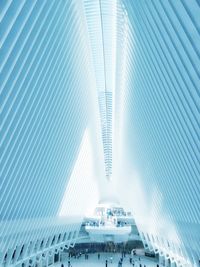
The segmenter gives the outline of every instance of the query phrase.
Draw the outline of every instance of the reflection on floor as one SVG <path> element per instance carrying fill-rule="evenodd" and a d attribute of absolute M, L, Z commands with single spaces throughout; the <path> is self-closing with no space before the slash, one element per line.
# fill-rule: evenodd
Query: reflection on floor
<path fill-rule="evenodd" d="M 105 266 L 105 262 L 107 258 L 108 263 L 108 267 L 117 267 L 120 259 L 121 258 L 121 254 L 117 253 L 116 254 L 112 253 L 101 253 L 100 255 L 100 259 L 98 259 L 98 255 L 99 254 L 95 253 L 93 254 L 89 254 L 88 257 L 88 261 L 83 254 L 79 259 L 71 258 L 70 262 L 72 267 L 100 267 Z M 133 260 L 134 264 L 135 267 L 140 267 L 140 264 L 144 267 L 144 265 L 147 267 L 156 267 L 157 263 L 158 263 L 157 259 L 153 258 L 150 258 L 142 256 L 133 256 Z M 130 262 L 130 255 L 126 255 L 126 257 L 124 258 L 122 267 L 129 267 L 133 266 Z M 64 267 L 68 267 L 68 262 L 66 259 L 64 262 L 63 260 Z M 55 264 L 56 267 L 61 266 L 61 263 L 57 264 Z M 111 261 L 111 256 L 112 258 L 112 264 Z"/>

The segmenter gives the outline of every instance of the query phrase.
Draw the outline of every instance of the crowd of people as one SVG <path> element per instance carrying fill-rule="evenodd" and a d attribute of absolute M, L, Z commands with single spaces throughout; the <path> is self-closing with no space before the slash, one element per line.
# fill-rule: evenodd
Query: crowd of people
<path fill-rule="evenodd" d="M 123 267 L 124 262 L 129 262 L 130 264 L 130 266 L 139 267 L 149 267 L 147 266 L 146 265 L 146 261 L 143 261 L 143 258 L 140 256 L 132 255 L 128 254 L 127 256 L 126 252 L 122 252 L 116 267 Z M 72 258 L 77 259 L 81 258 L 82 256 L 87 260 L 89 259 L 89 253 L 85 252 L 84 255 L 80 252 L 79 252 L 75 255 L 71 255 L 69 254 L 68 258 L 67 265 L 64 265 L 64 263 L 61 263 L 61 267 L 72 267 Z M 111 256 L 105 259 L 105 267 L 112 266 L 114 267 L 113 262 L 113 257 L 111 254 Z M 100 253 L 97 253 L 97 257 L 98 261 L 99 261 L 103 258 Z M 159 264 L 155 264 L 155 267 L 159 267 Z M 116 260 L 115 261 L 116 263 Z"/>

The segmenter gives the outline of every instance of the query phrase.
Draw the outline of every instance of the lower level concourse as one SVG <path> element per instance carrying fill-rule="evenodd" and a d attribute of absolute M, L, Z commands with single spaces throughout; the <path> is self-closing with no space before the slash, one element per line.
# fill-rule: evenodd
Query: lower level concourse
<path fill-rule="evenodd" d="M 61 258 L 61 262 L 57 263 L 55 263 L 54 267 L 58 267 L 64 264 L 64 267 L 101 267 L 105 266 L 110 267 L 122 267 L 120 266 L 126 267 L 134 266 L 137 267 L 156 267 L 158 263 L 158 259 L 156 258 L 151 258 L 144 256 L 135 255 L 133 256 L 130 254 L 126 254 L 123 258 L 121 265 L 120 264 L 120 262 L 122 258 L 122 254 L 120 253 L 94 253 L 90 254 L 87 254 L 86 258 L 84 254 L 79 257 L 70 257 L 72 258 L 66 257 L 63 253 L 63 261 Z M 107 260 L 107 264 L 106 266 L 106 262 Z"/>

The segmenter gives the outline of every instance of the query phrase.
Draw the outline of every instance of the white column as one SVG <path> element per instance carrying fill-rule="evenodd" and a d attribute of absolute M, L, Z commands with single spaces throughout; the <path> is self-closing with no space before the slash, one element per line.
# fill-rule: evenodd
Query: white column
<path fill-rule="evenodd" d="M 160 266 L 164 266 L 165 260 L 164 255 L 160 255 L 159 253 L 159 264 Z"/>
<path fill-rule="evenodd" d="M 61 251 L 59 249 L 58 256 L 58 262 L 61 262 Z"/>
<path fill-rule="evenodd" d="M 8 249 L 7 254 L 6 261 L 6 265 L 5 263 L 6 266 L 9 265 L 13 254 L 13 249 Z"/>
<path fill-rule="evenodd" d="M 171 262 L 171 267 L 176 267 L 176 263 L 175 262 Z"/>
<path fill-rule="evenodd" d="M 165 258 L 165 267 L 170 267 L 169 259 L 167 258 Z"/>

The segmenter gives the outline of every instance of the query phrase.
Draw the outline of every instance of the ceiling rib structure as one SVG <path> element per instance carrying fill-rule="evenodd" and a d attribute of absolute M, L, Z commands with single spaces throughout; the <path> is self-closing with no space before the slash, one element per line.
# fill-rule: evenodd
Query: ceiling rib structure
<path fill-rule="evenodd" d="M 33 1 L 0 1 L 0 212 L 0 265 L 29 265 L 33 262 L 52 264 L 54 254 L 75 244 L 85 212 L 102 199 L 117 199 L 126 209 L 131 210 L 144 245 L 165 259 L 170 259 L 172 265 L 183 266 L 199 266 L 200 252 L 200 155 L 199 142 L 200 124 L 199 119 L 200 99 L 200 4 L 198 0 L 156 1 L 107 0 Z"/>

